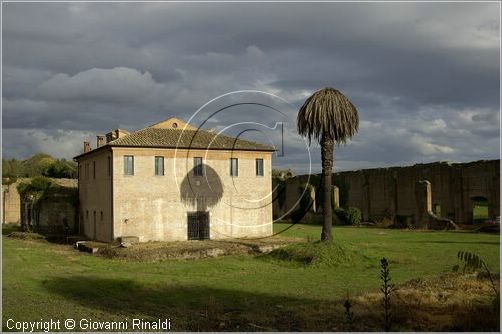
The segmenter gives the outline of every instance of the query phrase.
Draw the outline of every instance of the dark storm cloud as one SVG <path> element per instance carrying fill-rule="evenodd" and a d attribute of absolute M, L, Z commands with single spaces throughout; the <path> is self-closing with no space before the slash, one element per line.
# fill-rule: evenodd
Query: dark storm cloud
<path fill-rule="evenodd" d="M 79 152 L 82 141 L 117 127 L 133 130 L 172 116 L 188 119 L 200 106 L 217 96 L 231 91 L 246 89 L 261 90 L 281 96 L 293 106 L 277 105 L 285 111 L 287 155 L 274 158 L 275 166 L 295 168 L 300 173 L 308 170 L 308 157 L 303 141 L 294 133 L 295 111 L 313 91 L 325 86 L 333 86 L 342 90 L 360 110 L 361 130 L 348 145 L 337 148 L 335 168 L 346 169 L 443 160 L 463 161 L 498 157 L 499 139 L 500 5 L 496 3 L 391 3 L 260 4 L 86 3 L 8 3 L 3 6 L 3 151 L 5 156 L 25 157 L 37 151 L 45 151 L 60 157 L 71 157 Z M 277 121 L 276 114 L 249 107 L 246 111 L 234 109 L 211 118 L 207 123 L 208 127 L 222 128 L 236 122 L 253 119 L 269 125 Z M 313 144 L 311 152 L 315 170 L 319 169 L 319 148 Z M 232 99 L 223 99 L 207 107 L 208 114 Z M 273 103 L 262 96 L 238 97 Z"/>

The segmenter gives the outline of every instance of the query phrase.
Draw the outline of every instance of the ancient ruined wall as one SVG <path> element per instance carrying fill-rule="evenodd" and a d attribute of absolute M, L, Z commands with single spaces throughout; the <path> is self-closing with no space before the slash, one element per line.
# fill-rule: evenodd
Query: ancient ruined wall
<path fill-rule="evenodd" d="M 20 215 L 20 197 L 16 187 L 19 184 L 20 180 L 16 181 L 18 182 L 8 185 L 2 185 L 3 207 L 3 223 L 12 223 L 19 224 L 21 216 Z"/>
<path fill-rule="evenodd" d="M 77 197 L 78 195 L 78 191 L 76 185 L 72 187 L 65 187 L 52 192 L 43 197 L 34 207 L 35 211 L 31 214 L 35 221 L 35 230 L 42 232 L 59 232 L 66 231 L 70 234 L 78 233 Z"/>
<path fill-rule="evenodd" d="M 59 186 L 50 186 L 47 190 L 31 192 L 25 196 L 19 197 L 20 217 L 20 221 L 24 222 L 24 225 L 38 232 L 59 233 L 67 233 L 72 234 L 78 232 L 77 199 L 78 200 L 77 180 L 73 179 L 50 179 Z M 32 179 L 19 179 L 16 185 L 22 182 L 26 183 L 30 183 Z"/>
<path fill-rule="evenodd" d="M 22 202 L 17 187 L 21 183 L 31 183 L 31 178 L 21 178 L 11 185 L 2 185 L 3 205 L 4 223 L 14 223 L 19 224 L 21 221 L 21 214 Z M 40 203 L 43 207 L 44 212 L 40 217 L 43 225 L 50 220 L 48 217 L 52 217 L 57 214 L 62 209 L 57 207 L 57 203 L 53 206 L 49 203 Z M 77 181 L 74 179 L 52 179 L 53 182 L 61 186 L 71 188 L 77 188 Z M 57 221 L 63 221 L 60 219 L 54 219 Z"/>
<path fill-rule="evenodd" d="M 413 216 L 416 211 L 416 199 L 415 186 L 417 181 L 427 180 L 431 183 L 432 201 L 433 210 L 440 207 L 442 217 L 450 219 L 458 223 L 472 223 L 473 197 L 483 197 L 488 199 L 489 207 L 489 217 L 493 218 L 500 215 L 500 160 L 490 160 L 465 163 L 453 163 L 441 162 L 401 167 L 379 168 L 335 173 L 333 178 L 335 184 L 346 188 L 345 199 L 347 205 L 361 209 L 364 220 L 371 220 L 386 217 L 393 220 L 398 216 Z M 280 216 L 296 202 L 299 197 L 299 184 L 306 181 L 306 176 L 300 176 L 287 180 L 286 205 L 281 208 L 275 206 L 274 216 Z"/>

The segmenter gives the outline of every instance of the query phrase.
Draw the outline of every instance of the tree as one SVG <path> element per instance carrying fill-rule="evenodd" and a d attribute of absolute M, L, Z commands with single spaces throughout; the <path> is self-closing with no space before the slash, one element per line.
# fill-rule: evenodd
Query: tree
<path fill-rule="evenodd" d="M 45 176 L 55 178 L 77 178 L 77 164 L 72 161 L 68 161 L 64 159 L 59 159 L 52 163 L 42 174 Z"/>
<path fill-rule="evenodd" d="M 52 164 L 56 161 L 54 158 L 47 154 L 42 153 L 38 153 L 27 159 L 22 162 L 23 177 L 33 177 L 43 175 L 47 171 L 51 164 Z"/>
<path fill-rule="evenodd" d="M 332 241 L 332 209 L 331 205 L 332 197 L 332 172 L 333 166 L 334 144 L 344 143 L 358 131 L 359 119 L 357 110 L 353 104 L 339 91 L 333 88 L 325 88 L 316 92 L 308 98 L 298 112 L 297 121 L 297 128 L 299 133 L 304 136 L 308 137 L 309 141 L 313 138 L 319 141 L 321 149 L 323 193 L 323 201 L 322 203 L 324 216 L 321 236 L 321 240 L 326 241 Z"/>

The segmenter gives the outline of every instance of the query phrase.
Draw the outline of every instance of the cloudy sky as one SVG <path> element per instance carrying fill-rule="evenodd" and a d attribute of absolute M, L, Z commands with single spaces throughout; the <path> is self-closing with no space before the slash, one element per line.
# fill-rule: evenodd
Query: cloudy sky
<path fill-rule="evenodd" d="M 248 105 L 228 109 L 210 118 L 205 125 L 221 130 L 240 122 L 259 122 L 272 129 L 276 122 L 284 123 L 284 154 L 274 158 L 274 166 L 294 168 L 297 173 L 307 172 L 309 163 L 307 148 L 294 131 L 295 113 L 309 95 L 322 87 L 331 86 L 340 89 L 360 111 L 360 132 L 346 145 L 335 149 L 335 170 L 410 164 L 443 160 L 459 162 L 499 158 L 500 133 L 500 24 L 498 3 L 381 3 L 267 4 L 99 3 L 3 3 L 3 73 L 2 148 L 4 157 L 25 158 L 37 152 L 45 152 L 60 158 L 70 158 L 81 152 L 84 139 L 95 145 L 95 136 L 116 128 L 136 130 L 171 116 L 188 120 L 205 103 L 223 94 L 240 90 L 259 90 L 267 94 L 241 93 L 220 99 L 207 106 L 191 120 L 199 123 L 220 108 L 236 100 L 274 105 L 274 109 Z M 319 147 L 313 143 L 310 149 L 313 170 L 320 170 Z M 275 137 L 276 131 L 269 135 L 264 130 L 265 141 Z"/>

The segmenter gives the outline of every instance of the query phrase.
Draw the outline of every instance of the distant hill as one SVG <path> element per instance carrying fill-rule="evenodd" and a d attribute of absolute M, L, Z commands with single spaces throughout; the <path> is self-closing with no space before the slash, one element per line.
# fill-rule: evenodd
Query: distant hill
<path fill-rule="evenodd" d="M 11 180 L 21 177 L 28 177 L 45 176 L 55 178 L 77 178 L 77 166 L 75 162 L 64 159 L 57 159 L 45 153 L 38 153 L 25 160 L 9 159 L 2 158 L 2 180 L 8 182 L 9 178 Z"/>

